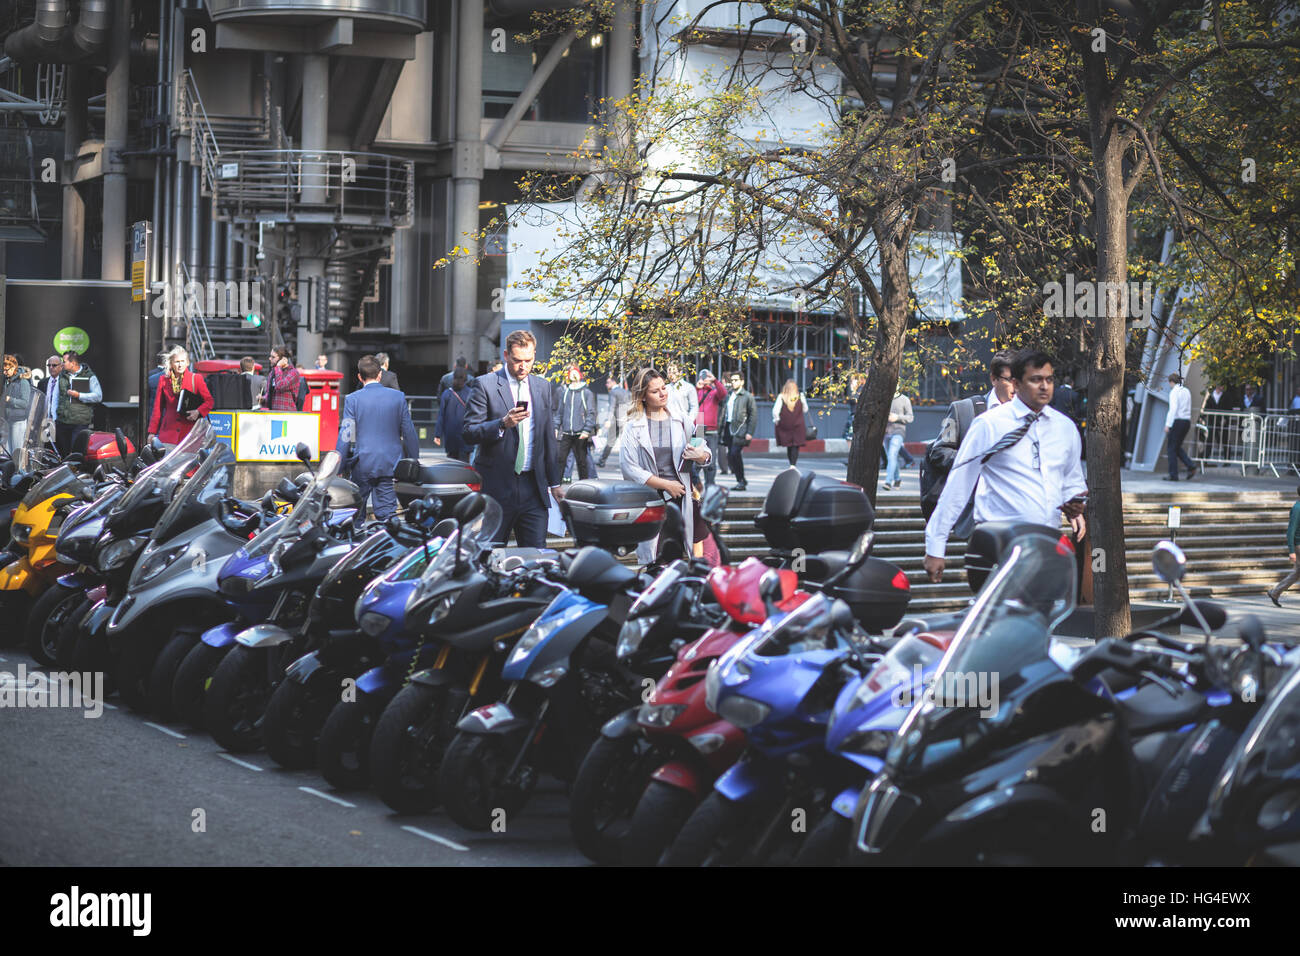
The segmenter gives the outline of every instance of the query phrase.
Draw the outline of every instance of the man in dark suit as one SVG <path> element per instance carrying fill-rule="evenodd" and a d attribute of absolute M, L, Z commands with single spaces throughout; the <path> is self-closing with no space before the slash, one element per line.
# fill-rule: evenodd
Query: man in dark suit
<path fill-rule="evenodd" d="M 1228 422 L 1218 416 L 1206 416 L 1210 419 L 1207 440 L 1207 458 L 1224 460 L 1231 456 L 1230 444 L 1233 440 Z M 1212 412 L 1229 412 L 1233 407 L 1229 393 L 1223 385 L 1216 385 L 1206 397 L 1203 409 Z"/>
<path fill-rule="evenodd" d="M 735 490 L 747 490 L 743 460 L 743 450 L 752 439 L 757 420 L 756 401 L 745 388 L 745 379 L 739 371 L 732 374 L 730 378 L 731 389 L 724 409 L 722 429 L 728 448 L 728 460 L 730 468 L 736 479 Z"/>
<path fill-rule="evenodd" d="M 393 478 L 396 463 L 404 457 L 419 459 L 419 444 L 404 394 L 380 385 L 381 365 L 374 356 L 364 356 L 358 363 L 358 377 L 363 387 L 345 397 L 336 447 L 344 457 L 345 467 L 360 490 L 363 502 L 373 497 L 373 510 L 376 518 L 384 520 L 393 515 L 397 507 Z"/>
<path fill-rule="evenodd" d="M 385 387 L 396 390 L 400 390 L 397 374 L 389 370 L 389 357 L 386 352 L 380 352 L 375 354 L 375 358 L 381 366 L 381 371 L 380 384 Z"/>
<path fill-rule="evenodd" d="M 497 501 L 503 510 L 502 525 L 494 540 L 505 543 L 512 530 L 520 547 L 545 547 L 549 505 L 548 492 L 558 501 L 563 497 L 553 422 L 554 408 L 549 381 L 529 374 L 535 361 L 536 340 L 529 332 L 515 330 L 505 340 L 503 369 L 473 379 L 462 432 L 464 442 L 480 447 L 474 463 L 483 478 L 483 492 Z"/>

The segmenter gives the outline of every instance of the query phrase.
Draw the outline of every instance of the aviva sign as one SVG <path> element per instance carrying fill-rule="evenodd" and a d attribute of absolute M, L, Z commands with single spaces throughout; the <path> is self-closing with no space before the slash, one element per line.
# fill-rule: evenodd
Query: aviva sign
<path fill-rule="evenodd" d="M 289 462 L 297 460 L 296 449 L 299 442 L 304 443 L 311 449 L 313 462 L 320 459 L 319 415 L 314 413 L 282 412 L 240 412 L 235 415 L 234 436 L 234 449 L 237 461 L 262 462 Z"/>

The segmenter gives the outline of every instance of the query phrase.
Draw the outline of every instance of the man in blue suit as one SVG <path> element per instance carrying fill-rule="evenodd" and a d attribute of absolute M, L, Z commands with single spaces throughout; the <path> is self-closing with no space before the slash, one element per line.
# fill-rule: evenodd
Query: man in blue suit
<path fill-rule="evenodd" d="M 372 356 L 366 355 L 358 363 L 358 377 L 364 387 L 346 395 L 336 447 L 344 457 L 344 467 L 360 490 L 363 502 L 369 500 L 373 491 L 373 510 L 376 518 L 384 520 L 393 515 L 397 507 L 393 478 L 396 463 L 404 457 L 419 459 L 419 444 L 404 394 L 380 384 L 382 365 Z"/>
<path fill-rule="evenodd" d="M 529 374 L 535 361 L 536 339 L 524 330 L 508 334 L 503 352 L 504 368 L 473 379 L 463 425 L 463 441 L 479 448 L 474 464 L 482 478 L 483 492 L 497 501 L 503 510 L 502 525 L 494 540 L 505 544 L 512 530 L 520 547 L 545 547 L 550 494 L 558 501 L 562 497 L 556 438 L 552 422 L 554 412 L 549 381 Z"/>

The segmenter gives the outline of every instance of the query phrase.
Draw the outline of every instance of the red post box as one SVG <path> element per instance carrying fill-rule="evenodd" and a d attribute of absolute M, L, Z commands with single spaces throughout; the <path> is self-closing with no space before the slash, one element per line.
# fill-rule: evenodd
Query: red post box
<path fill-rule="evenodd" d="M 339 426 L 342 400 L 340 393 L 343 373 L 338 371 L 313 369 L 299 372 L 308 383 L 308 394 L 302 411 L 318 413 L 320 417 L 320 453 L 335 449 Z"/>

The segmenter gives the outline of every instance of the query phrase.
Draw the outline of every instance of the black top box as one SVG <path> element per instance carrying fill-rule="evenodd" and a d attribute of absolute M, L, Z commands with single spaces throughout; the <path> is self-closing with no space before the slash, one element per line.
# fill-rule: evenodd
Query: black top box
<path fill-rule="evenodd" d="M 444 515 L 448 513 L 455 504 L 472 492 L 481 491 L 482 481 L 478 471 L 468 464 L 458 461 L 439 462 L 429 465 L 423 464 L 415 459 L 401 459 L 394 469 L 395 491 L 400 504 L 404 507 L 432 492 L 442 501 Z"/>
<path fill-rule="evenodd" d="M 905 572 L 898 566 L 886 560 L 870 557 L 843 581 L 827 589 L 827 594 L 845 601 L 851 608 L 856 619 L 868 632 L 879 633 L 895 626 L 904 616 L 910 600 L 910 585 Z"/>
<path fill-rule="evenodd" d="M 809 553 L 849 549 L 863 532 L 871 529 L 874 521 L 874 510 L 864 491 L 860 487 L 812 472 L 805 473 L 792 468 L 778 474 L 765 499 L 763 508 L 754 523 L 764 535 L 770 548 L 780 551 L 792 551 L 797 548 Z"/>
<path fill-rule="evenodd" d="M 969 586 L 972 592 L 978 592 L 994 569 L 998 566 L 1012 541 L 1025 534 L 1042 535 L 1054 541 L 1061 537 L 1062 530 L 1028 522 L 999 521 L 982 523 L 973 528 L 965 553 L 964 565 Z"/>
<path fill-rule="evenodd" d="M 640 543 L 654 539 L 659 533 L 664 523 L 667 506 L 658 492 L 640 483 L 628 480 L 579 480 L 570 485 L 560 504 L 562 513 L 567 520 L 579 547 L 593 545 L 624 554 Z"/>

